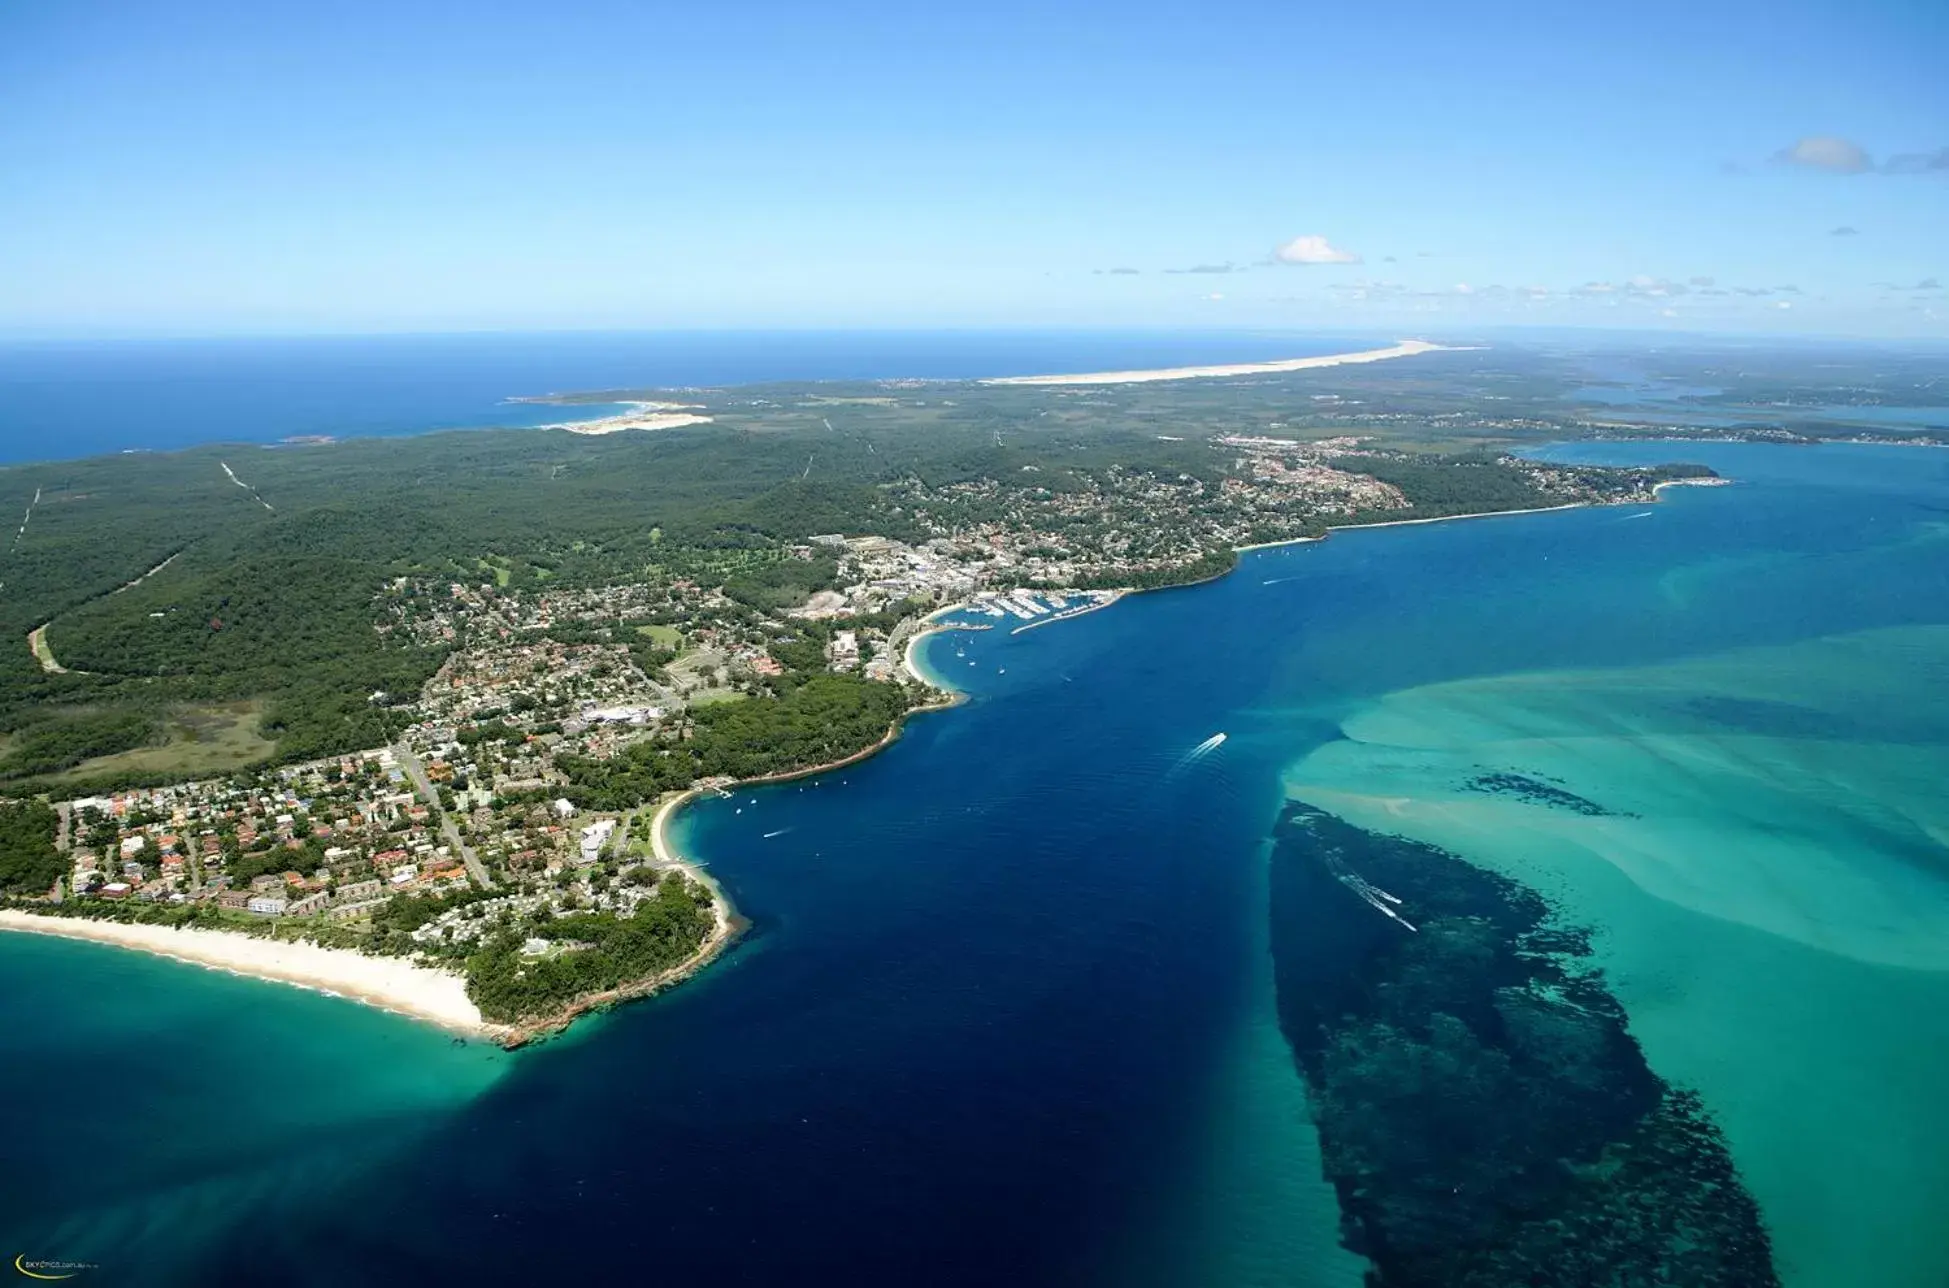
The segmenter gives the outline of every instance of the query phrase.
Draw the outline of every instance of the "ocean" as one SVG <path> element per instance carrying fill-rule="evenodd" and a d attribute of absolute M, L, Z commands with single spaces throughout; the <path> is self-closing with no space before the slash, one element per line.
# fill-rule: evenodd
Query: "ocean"
<path fill-rule="evenodd" d="M 1376 343 L 1371 339 L 1268 332 L 748 332 L 483 334 L 130 341 L 0 342 L 0 463 L 77 457 L 133 450 L 169 450 L 210 442 L 276 443 L 293 437 L 395 436 L 458 428 L 525 427 L 596 418 L 620 410 L 610 405 L 561 406 L 507 401 L 558 393 L 790 381 L 986 377 L 1266 360 L 1349 351 Z"/>
<path fill-rule="evenodd" d="M 103 1283 L 517 1283 L 544 1278 L 688 1284 L 1358 1285 L 1367 1262 L 1342 1246 L 1341 1204 L 1326 1169 L 1346 1166 L 1344 1117 L 1319 1113 L 1339 1064 L 1312 1060 L 1304 972 L 1344 937 L 1349 955 L 1320 985 L 1341 990 L 1386 955 L 1430 943 L 1359 900 L 1314 904 L 1411 842 L 1543 899 L 1560 925 L 1587 927 L 1599 1010 L 1615 999 L 1639 1093 L 1692 1091 L 1770 1234 L 1772 1267 L 1794 1287 L 1940 1285 L 1949 1275 L 1949 1106 L 1936 1085 L 1949 1038 L 1949 684 L 1949 454 L 1922 449 L 1642 443 L 1557 448 L 1575 460 L 1703 460 L 1736 483 L 1665 491 L 1664 502 L 1362 531 L 1246 554 L 1234 574 L 1032 631 L 945 632 L 923 644 L 925 664 L 970 700 L 917 718 L 889 751 L 838 773 L 700 802 L 675 827 L 753 923 L 745 940 L 695 982 L 507 1056 L 335 1000 L 85 945 L 0 938 L 0 1097 L 9 1144 L 0 1222 L 10 1254 L 91 1262 Z M 1305 886 L 1291 823 L 1312 810 L 1342 829 L 1336 884 Z M 1406 1111 L 1359 1124 L 1379 1148 L 1421 1156 Z M 1623 1170 L 1660 1184 L 1669 1154 L 1640 1153 Z M 1425 919 L 1436 892 L 1401 886 L 1401 915 Z"/>

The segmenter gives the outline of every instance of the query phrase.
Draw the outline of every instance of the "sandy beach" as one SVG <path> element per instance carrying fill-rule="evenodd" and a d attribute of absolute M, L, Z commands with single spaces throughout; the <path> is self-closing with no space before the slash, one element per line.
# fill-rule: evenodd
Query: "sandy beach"
<path fill-rule="evenodd" d="M 466 995 L 462 977 L 397 958 L 371 956 L 344 949 L 330 949 L 307 943 L 279 941 L 219 931 L 134 924 L 84 918 L 43 916 L 10 909 L 0 911 L 0 930 L 44 934 L 119 946 L 255 978 L 292 984 L 334 994 L 425 1021 L 471 1036 L 500 1037 L 501 1028 L 487 1023 Z"/>
<path fill-rule="evenodd" d="M 1347 353 L 1262 362 L 1144 370 L 989 378 L 978 382 L 987 385 L 1051 386 L 1120 384 L 1281 373 L 1373 362 L 1447 350 L 1451 347 L 1418 340 L 1407 340 L 1387 348 Z"/>
<path fill-rule="evenodd" d="M 595 421 L 549 425 L 541 428 L 558 429 L 581 435 L 597 436 L 633 430 L 661 430 L 711 422 L 712 417 L 688 413 L 634 413 Z"/>
<path fill-rule="evenodd" d="M 1571 502 L 1560 505 L 1448 515 L 1343 525 L 1330 525 L 1329 532 L 1348 532 L 1400 526 L 1413 526 L 1454 521 L 1554 512 L 1573 509 L 1594 508 L 1608 503 Z"/>
<path fill-rule="evenodd" d="M 629 402 L 630 410 L 616 415 L 589 420 L 561 422 L 539 426 L 543 429 L 557 429 L 583 435 L 598 436 L 634 430 L 654 431 L 711 422 L 711 416 L 699 414 L 701 408 L 688 404 L 653 402 Z"/>
<path fill-rule="evenodd" d="M 659 863 L 669 865 L 690 866 L 677 852 L 669 841 L 666 832 L 669 821 L 678 809 L 700 794 L 699 789 L 693 788 L 672 797 L 661 805 L 654 816 L 651 826 L 651 839 L 653 852 Z"/>
<path fill-rule="evenodd" d="M 668 823 L 678 809 L 699 794 L 699 789 L 693 788 L 669 799 L 658 808 L 651 825 L 651 842 L 653 852 L 659 863 L 678 867 L 690 878 L 705 886 L 712 893 L 714 925 L 713 931 L 699 950 L 699 957 L 705 960 L 714 955 L 728 938 L 733 928 L 734 916 L 731 904 L 716 882 L 707 872 L 693 864 L 676 851 L 667 836 Z"/>
<path fill-rule="evenodd" d="M 928 615 L 908 639 L 901 652 L 904 671 L 915 681 L 933 688 L 949 692 L 956 692 L 939 677 L 929 674 L 920 662 L 917 650 L 924 639 L 933 634 L 951 629 L 940 623 L 938 619 L 952 613 L 966 609 L 968 605 L 964 602 L 957 602 L 938 609 Z"/>

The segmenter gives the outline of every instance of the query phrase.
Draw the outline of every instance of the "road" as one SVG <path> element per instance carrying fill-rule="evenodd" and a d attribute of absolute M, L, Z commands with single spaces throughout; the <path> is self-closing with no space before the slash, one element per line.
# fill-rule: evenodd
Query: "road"
<path fill-rule="evenodd" d="M 461 856 L 473 881 L 483 890 L 491 890 L 495 887 L 483 865 L 469 846 L 463 841 L 457 828 L 441 807 L 438 796 L 422 765 L 405 744 L 401 743 L 392 748 L 395 758 L 411 779 L 419 796 L 441 822 L 441 827 L 450 847 Z"/>
<path fill-rule="evenodd" d="M 51 674 L 66 674 L 69 670 L 58 663 L 46 639 L 47 623 L 35 628 L 28 636 L 28 646 L 44 672 Z"/>

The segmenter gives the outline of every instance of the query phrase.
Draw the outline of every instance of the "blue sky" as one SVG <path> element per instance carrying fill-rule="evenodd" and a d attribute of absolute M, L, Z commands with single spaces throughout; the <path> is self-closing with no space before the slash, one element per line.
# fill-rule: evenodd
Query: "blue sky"
<path fill-rule="evenodd" d="M 1385 329 L 1407 334 L 1517 324 L 1945 337 L 1949 268 L 1949 4 L 1930 2 L 1338 3 L 905 4 L 391 3 L 262 4 L 0 0 L 0 332 L 29 335 L 560 328 L 1109 325 Z"/>

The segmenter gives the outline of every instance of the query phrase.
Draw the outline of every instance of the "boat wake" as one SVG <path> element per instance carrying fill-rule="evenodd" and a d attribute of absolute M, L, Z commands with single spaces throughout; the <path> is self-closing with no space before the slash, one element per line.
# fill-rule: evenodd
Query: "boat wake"
<path fill-rule="evenodd" d="M 1219 732 L 1199 743 L 1177 761 L 1173 766 L 1173 772 L 1182 770 L 1202 760 L 1217 750 L 1227 739 L 1227 733 Z"/>
<path fill-rule="evenodd" d="M 1399 898 L 1367 881 L 1351 871 L 1338 859 L 1330 857 L 1326 860 L 1328 869 L 1335 879 L 1367 903 L 1411 932 L 1418 932 L 1417 927 L 1400 915 L 1395 909 L 1403 902 Z"/>

